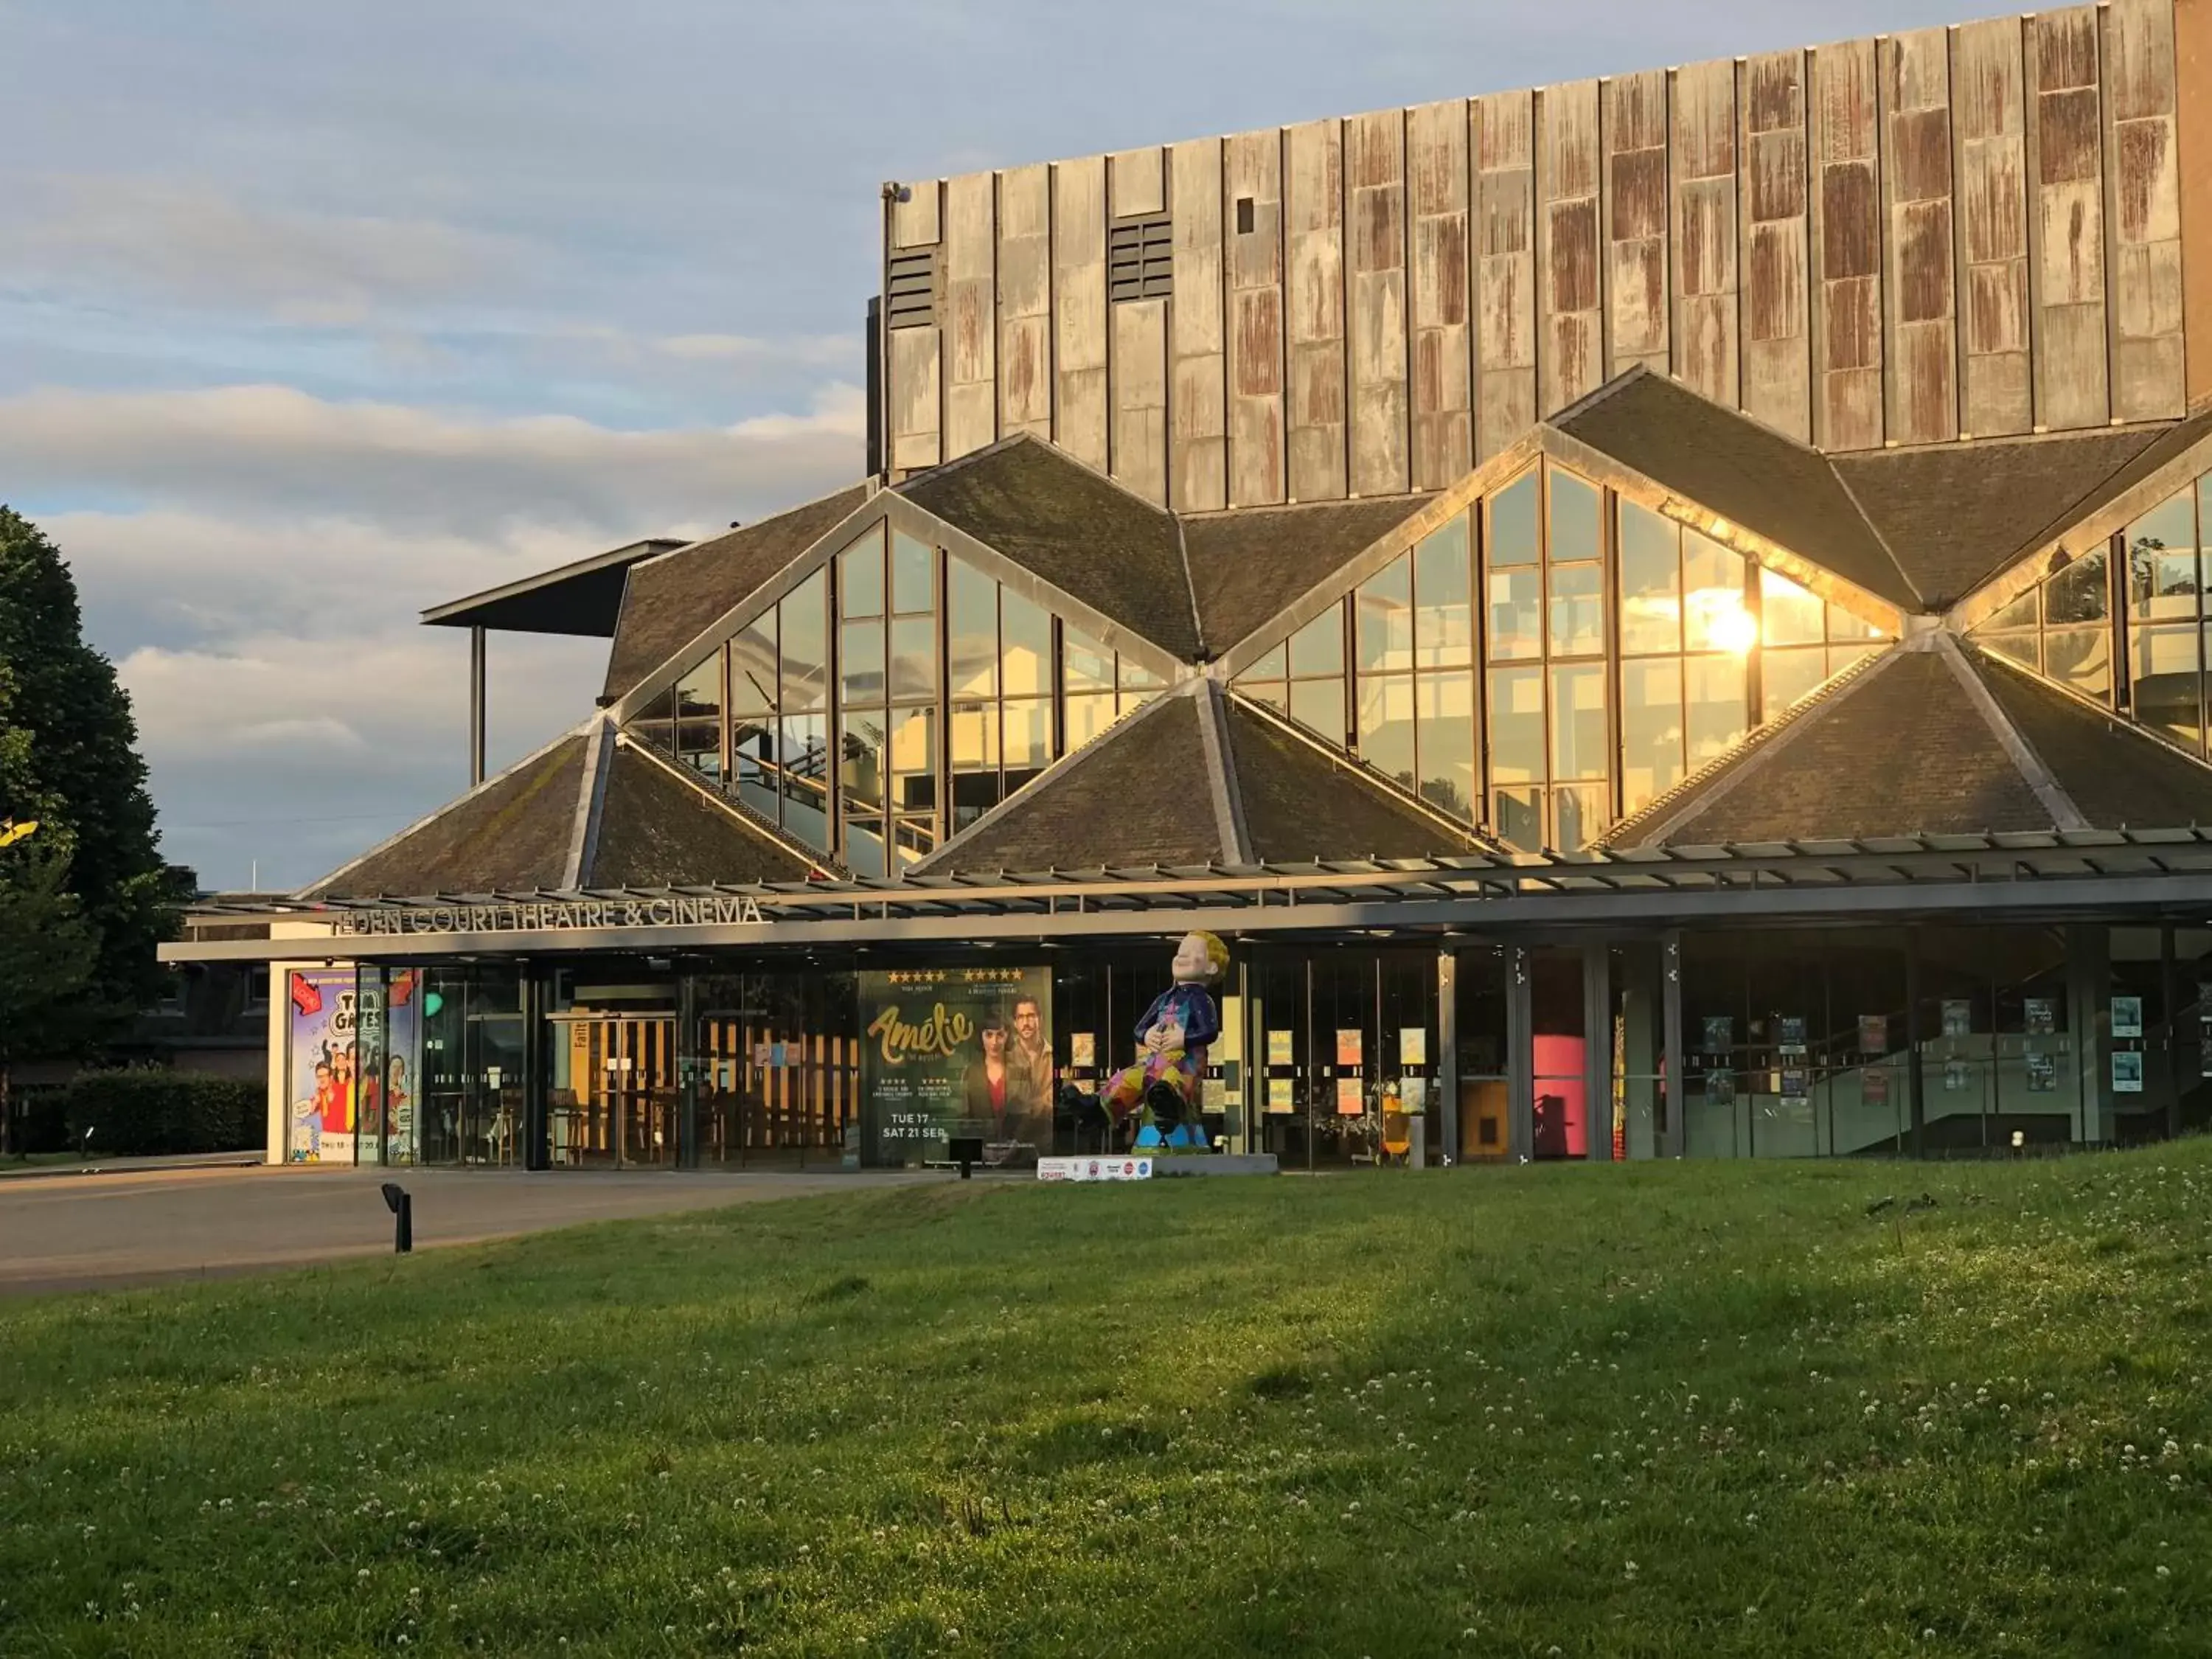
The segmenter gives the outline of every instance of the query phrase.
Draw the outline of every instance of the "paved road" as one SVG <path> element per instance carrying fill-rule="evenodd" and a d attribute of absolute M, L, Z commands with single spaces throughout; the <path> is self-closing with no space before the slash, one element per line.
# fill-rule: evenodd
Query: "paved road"
<path fill-rule="evenodd" d="M 149 1171 L 0 1182 L 0 1295 L 88 1288 L 252 1272 L 391 1250 L 393 1223 L 378 1192 L 386 1171 L 234 1169 Z M 476 1242 L 603 1219 L 652 1215 L 904 1182 L 945 1181 L 946 1175 L 484 1171 L 422 1170 L 398 1173 L 414 1199 L 414 1239 L 416 1249 Z"/>

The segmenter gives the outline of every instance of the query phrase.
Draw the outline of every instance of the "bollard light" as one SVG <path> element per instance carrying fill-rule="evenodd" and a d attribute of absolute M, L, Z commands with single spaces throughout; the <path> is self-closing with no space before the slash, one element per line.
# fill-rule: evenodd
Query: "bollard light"
<path fill-rule="evenodd" d="M 395 1218 L 395 1254 L 411 1253 L 411 1195 L 396 1183 L 386 1182 L 381 1185 L 381 1194 L 388 1209 Z"/>

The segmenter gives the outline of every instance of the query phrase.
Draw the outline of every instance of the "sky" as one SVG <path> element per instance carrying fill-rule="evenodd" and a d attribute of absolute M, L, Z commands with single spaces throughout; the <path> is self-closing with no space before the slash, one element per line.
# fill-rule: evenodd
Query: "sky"
<path fill-rule="evenodd" d="M 878 185 L 1942 22 L 1983 14 L 1931 0 L 1589 0 L 1547 7 L 1480 0 L 1127 0 L 1106 7 L 1026 0 L 632 0 L 619 7 L 566 0 L 0 0 L 0 500 L 40 522 L 74 567 L 91 639 L 132 696 L 167 855 L 214 888 L 303 886 L 466 787 L 466 633 L 419 626 L 421 609 L 646 536 L 693 536 L 821 495 L 863 469 L 862 319 L 876 276 Z M 496 770 L 588 714 L 605 664 L 605 641 L 490 636 L 489 759 Z"/>

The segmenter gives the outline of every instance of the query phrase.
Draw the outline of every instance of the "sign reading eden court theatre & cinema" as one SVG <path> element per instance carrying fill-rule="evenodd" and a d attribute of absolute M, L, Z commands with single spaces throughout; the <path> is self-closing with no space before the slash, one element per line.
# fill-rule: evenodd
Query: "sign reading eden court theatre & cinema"
<path fill-rule="evenodd" d="M 948 1137 L 957 1134 L 981 1139 L 992 1162 L 1051 1150 L 1054 1075 L 1050 972 L 1046 968 L 994 967 L 866 972 L 860 975 L 860 1081 L 866 1161 L 878 1164 L 915 1164 L 945 1158 Z"/>
<path fill-rule="evenodd" d="M 331 920 L 335 934 L 346 937 L 433 933 L 494 933 L 711 926 L 764 925 L 766 919 L 757 900 L 749 895 L 600 900 L 552 901 L 409 906 L 337 913 Z"/>

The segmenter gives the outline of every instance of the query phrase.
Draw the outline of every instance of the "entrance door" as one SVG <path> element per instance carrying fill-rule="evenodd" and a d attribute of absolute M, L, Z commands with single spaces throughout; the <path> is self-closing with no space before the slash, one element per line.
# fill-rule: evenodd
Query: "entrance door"
<path fill-rule="evenodd" d="M 574 1014 L 562 1020 L 566 1038 L 557 1042 L 550 1109 L 551 1161 L 556 1167 L 672 1168 L 678 1152 L 678 1085 L 674 1016 L 664 1013 L 612 1014 Z"/>

